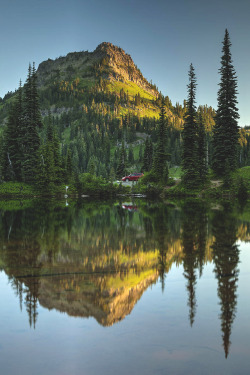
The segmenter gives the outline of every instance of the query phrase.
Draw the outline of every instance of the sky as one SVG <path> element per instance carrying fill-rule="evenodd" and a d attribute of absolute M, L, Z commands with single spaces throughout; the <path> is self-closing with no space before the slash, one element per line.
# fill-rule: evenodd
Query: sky
<path fill-rule="evenodd" d="M 153 82 L 164 95 L 168 95 L 174 105 L 177 102 L 182 103 L 187 96 L 188 73 L 190 62 L 194 66 L 197 79 L 197 92 L 196 97 L 197 105 L 204 104 L 217 108 L 217 94 L 220 78 L 219 73 L 222 44 L 226 27 L 228 29 L 232 45 L 231 50 L 233 63 L 238 79 L 238 105 L 240 117 L 239 126 L 250 125 L 250 24 L 249 20 L 250 8 L 250 0 L 170 0 L 13 0 L 0 0 L 0 44 L 1 48 L 0 63 L 0 96 L 3 97 L 7 92 L 17 89 L 20 80 L 25 81 L 29 63 L 35 62 L 36 68 L 43 60 L 52 59 L 77 51 L 92 51 L 102 42 L 110 42 L 121 47 L 130 55 L 145 77 Z"/>

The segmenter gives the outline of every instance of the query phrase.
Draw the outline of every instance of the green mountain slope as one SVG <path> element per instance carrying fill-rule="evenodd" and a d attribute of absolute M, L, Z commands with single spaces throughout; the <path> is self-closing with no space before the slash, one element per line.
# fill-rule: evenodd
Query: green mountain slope
<path fill-rule="evenodd" d="M 155 85 L 150 84 L 144 77 L 133 61 L 131 57 L 120 48 L 115 46 L 110 43 L 102 43 L 92 52 L 80 52 L 70 53 L 65 57 L 61 57 L 55 60 L 48 60 L 40 64 L 37 73 L 43 109 L 52 104 L 56 106 L 70 106 L 74 103 L 78 102 L 87 104 L 90 98 L 95 94 L 95 100 L 104 103 L 110 110 L 115 112 L 117 116 L 130 112 L 141 117 L 145 116 L 157 118 L 159 113 L 159 93 Z M 170 118 L 178 117 L 169 109 L 168 114 Z"/>
<path fill-rule="evenodd" d="M 117 117 L 129 112 L 140 117 L 153 117 L 158 118 L 159 112 L 159 102 L 161 97 L 155 85 L 148 82 L 144 77 L 129 55 L 122 49 L 109 43 L 103 42 L 92 52 L 78 52 L 70 53 L 64 57 L 60 57 L 54 60 L 49 59 L 41 63 L 37 69 L 38 85 L 42 109 L 45 111 L 51 108 L 59 114 L 63 112 L 65 108 L 71 108 L 75 105 L 87 104 L 94 98 L 98 102 L 105 103 L 105 107 L 109 110 L 114 111 Z M 167 97 L 166 103 L 167 107 L 167 114 L 171 122 L 178 126 L 182 125 L 182 120 L 180 115 Z M 3 123 L 7 115 L 7 111 L 13 97 L 13 93 L 8 93 L 0 102 L 0 122 Z M 46 111 L 42 114 L 46 115 Z"/>

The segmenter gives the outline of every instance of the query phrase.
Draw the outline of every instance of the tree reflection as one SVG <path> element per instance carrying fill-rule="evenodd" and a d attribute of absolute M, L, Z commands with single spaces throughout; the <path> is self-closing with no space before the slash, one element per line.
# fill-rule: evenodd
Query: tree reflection
<path fill-rule="evenodd" d="M 186 286 L 188 293 L 189 321 L 192 327 L 195 317 L 197 305 L 195 290 L 195 286 L 197 283 L 197 279 L 196 270 L 199 269 L 201 277 L 204 262 L 206 246 L 207 211 L 204 205 L 196 201 L 188 201 L 184 203 L 182 213 L 183 216 L 182 221 L 182 236 L 183 258 L 184 277 L 188 280 Z"/>
<path fill-rule="evenodd" d="M 36 327 L 38 317 L 37 312 L 38 303 L 49 309 L 54 308 L 69 315 L 85 317 L 94 316 L 99 323 L 106 326 L 119 322 L 130 313 L 147 288 L 160 278 L 162 291 L 165 292 L 166 276 L 174 263 L 178 265 L 183 264 L 187 295 L 190 326 L 194 324 L 197 307 L 196 287 L 206 262 L 214 260 L 215 272 L 218 282 L 218 295 L 220 299 L 221 311 L 220 317 L 224 349 L 227 358 L 229 351 L 231 331 L 236 312 L 236 294 L 238 275 L 239 250 L 235 244 L 238 235 L 245 239 L 249 238 L 249 222 L 244 220 L 244 209 L 237 213 L 242 219 L 238 219 L 230 206 L 226 205 L 221 210 L 218 205 L 212 212 L 204 203 L 197 201 L 178 202 L 178 206 L 142 200 L 125 205 L 121 202 L 76 202 L 67 207 L 59 202 L 37 202 L 0 210 L 0 263 L 11 281 L 12 286 L 20 300 L 20 307 L 27 310 L 30 327 Z"/>
<path fill-rule="evenodd" d="M 232 325 L 236 315 L 237 297 L 237 284 L 239 272 L 238 266 L 239 260 L 239 250 L 236 244 L 237 238 L 237 221 L 230 204 L 224 204 L 223 210 L 215 210 L 212 221 L 212 231 L 215 238 L 212 248 L 213 248 L 213 259 L 215 266 L 214 270 L 216 277 L 218 280 L 218 296 L 220 300 L 221 312 L 220 316 L 223 344 L 226 359 L 228 357 L 230 345 L 231 344 L 230 339 L 232 329 Z"/>
<path fill-rule="evenodd" d="M 19 297 L 21 311 L 24 303 L 29 319 L 29 324 L 35 328 L 38 313 L 37 312 L 40 284 L 40 273 L 42 265 L 40 259 L 41 253 L 41 249 L 43 241 L 48 245 L 48 252 L 55 253 L 58 245 L 58 223 L 63 218 L 62 212 L 59 212 L 62 216 L 58 217 L 59 210 L 52 204 L 38 201 L 34 206 L 23 209 L 7 211 L 2 211 L 0 227 L 1 232 L 2 252 L 1 257 L 5 265 L 5 270 L 8 274 L 9 278 L 16 293 Z M 68 221 L 66 220 L 67 229 L 69 229 Z"/>

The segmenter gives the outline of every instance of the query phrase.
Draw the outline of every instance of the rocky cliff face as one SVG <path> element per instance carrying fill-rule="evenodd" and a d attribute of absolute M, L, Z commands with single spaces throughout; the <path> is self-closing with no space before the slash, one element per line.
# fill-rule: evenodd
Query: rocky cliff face
<path fill-rule="evenodd" d="M 133 61 L 130 55 L 126 54 L 124 50 L 110 43 L 103 42 L 92 52 L 78 52 L 70 53 L 64 57 L 60 57 L 54 60 L 49 59 L 40 64 L 37 71 L 38 80 L 38 84 L 40 88 L 50 82 L 79 77 L 81 79 L 93 81 L 96 79 L 98 71 L 98 76 L 109 81 L 132 82 L 152 95 L 157 97 L 158 93 L 144 77 Z"/>
<path fill-rule="evenodd" d="M 136 83 L 140 87 L 152 94 L 152 95 L 157 96 L 158 92 L 152 88 L 148 81 L 144 78 L 142 74 L 133 61 L 130 55 L 125 53 L 125 51 L 119 47 L 115 46 L 112 43 L 102 42 L 96 49 L 93 53 L 93 56 L 98 59 L 98 58 L 105 62 L 110 68 L 110 73 L 105 77 L 110 80 L 114 80 L 123 82 L 130 81 Z"/>

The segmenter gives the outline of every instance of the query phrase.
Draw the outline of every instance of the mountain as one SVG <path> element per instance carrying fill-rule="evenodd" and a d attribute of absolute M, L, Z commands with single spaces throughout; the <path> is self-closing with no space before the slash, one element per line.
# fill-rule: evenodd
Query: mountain
<path fill-rule="evenodd" d="M 110 43 L 103 42 L 92 52 L 87 51 L 70 53 L 64 57 L 60 57 L 54 60 L 49 59 L 40 64 L 37 71 L 38 83 L 41 95 L 43 109 L 47 109 L 50 103 L 57 107 L 61 105 L 64 107 L 71 103 L 74 96 L 74 102 L 79 101 L 79 104 L 88 103 L 88 98 L 95 94 L 97 101 L 102 102 L 119 116 L 129 111 L 137 116 L 158 117 L 159 113 L 160 95 L 155 85 L 151 84 L 145 79 L 140 70 L 133 61 L 130 55 L 126 54 L 124 50 Z M 170 108 L 167 108 L 169 118 L 173 120 L 176 116 Z"/>
<path fill-rule="evenodd" d="M 159 107 L 162 99 L 162 95 L 154 84 L 148 82 L 134 62 L 130 55 L 126 53 L 123 49 L 108 42 L 103 42 L 92 52 L 85 51 L 69 53 L 54 60 L 49 59 L 39 64 L 37 71 L 37 81 L 41 100 L 42 114 L 46 117 L 49 108 L 55 113 L 61 114 L 62 112 L 67 111 L 74 105 L 88 104 L 94 99 L 105 104 L 107 109 L 115 112 L 116 116 L 124 115 L 129 112 L 134 115 L 140 117 L 158 118 L 159 114 Z M 166 111 L 169 121 L 175 128 L 180 129 L 183 123 L 183 119 L 185 112 L 185 108 L 177 102 L 174 106 L 168 96 L 165 99 Z M 8 111 L 9 103 L 11 103 L 14 93 L 8 92 L 2 100 L 0 97 L 0 124 L 5 122 Z M 209 108 L 209 112 L 206 118 L 206 125 L 209 130 L 213 124 L 213 110 Z"/>
<path fill-rule="evenodd" d="M 49 59 L 40 64 L 37 71 L 38 77 L 38 83 L 41 88 L 51 83 L 51 80 L 55 82 L 59 79 L 66 81 L 72 81 L 72 79 L 79 79 L 82 86 L 89 86 L 94 85 L 99 82 L 99 78 L 109 81 L 111 85 L 116 82 L 124 83 L 129 89 L 135 85 L 141 90 L 143 90 L 145 95 L 152 99 L 158 97 L 159 93 L 144 77 L 133 61 L 130 55 L 126 54 L 124 50 L 110 43 L 103 42 L 92 52 L 80 52 L 70 53 L 65 57 L 61 57 L 54 60 Z"/>
<path fill-rule="evenodd" d="M 181 141 L 180 132 L 184 121 L 185 111 L 185 103 L 173 105 L 168 96 L 164 97 L 153 84 L 148 82 L 130 56 L 122 49 L 110 43 L 103 42 L 92 52 L 85 51 L 69 53 L 65 56 L 45 61 L 38 66 L 37 73 L 37 83 L 43 120 L 46 128 L 50 113 L 55 130 L 59 137 L 63 158 L 67 155 L 69 149 L 72 156 L 73 168 L 76 174 L 88 171 L 106 177 L 116 173 L 119 159 L 119 145 L 124 141 L 126 147 L 131 149 L 127 153 L 128 158 L 127 165 L 129 173 L 143 169 L 143 144 L 148 135 L 155 144 L 157 137 L 157 121 L 159 117 L 160 105 L 164 101 L 168 122 L 167 147 L 167 153 L 171 155 L 170 165 L 179 165 L 181 158 L 180 145 Z M 10 106 L 16 93 L 8 93 L 0 102 L 0 135 L 6 122 Z M 199 109 L 204 119 L 207 130 L 211 130 L 213 123 L 214 109 L 204 106 Z M 45 140 L 45 130 L 40 130 L 41 136 Z"/>

